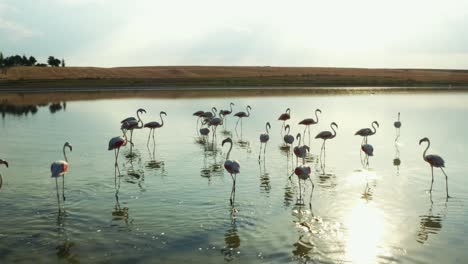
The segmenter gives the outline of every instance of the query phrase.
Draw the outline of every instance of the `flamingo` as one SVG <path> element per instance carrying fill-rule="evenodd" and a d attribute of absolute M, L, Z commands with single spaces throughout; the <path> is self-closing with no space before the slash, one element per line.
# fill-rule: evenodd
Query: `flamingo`
<path fill-rule="evenodd" d="M 293 144 L 294 140 L 294 136 L 293 136 L 289 134 L 290 132 L 290 128 L 289 124 L 285 126 L 284 130 L 287 131 L 285 136 L 283 138 L 284 142 L 289 145 L 289 146 Z"/>
<path fill-rule="evenodd" d="M 121 121 L 121 125 L 122 124 L 126 122 L 134 121 L 138 121 L 140 119 L 138 117 L 138 120 L 134 117 L 129 117 Z M 147 113 L 146 112 L 146 110 L 141 108 L 139 108 L 136 113 L 137 113 L 137 118 L 139 114 L 141 112 Z"/>
<path fill-rule="evenodd" d="M 296 156 L 296 163 L 298 163 L 298 158 L 302 158 L 303 159 L 303 163 L 304 165 L 305 161 L 304 159 L 309 151 L 310 151 L 310 148 L 306 145 L 300 145 L 301 143 L 301 135 L 299 132 L 296 137 L 296 138 L 298 141 L 298 145 L 294 147 L 293 151 Z"/>
<path fill-rule="evenodd" d="M 305 133 L 306 129 L 308 129 L 309 137 L 309 144 L 310 142 L 310 125 L 317 124 L 319 120 L 318 117 L 318 112 L 322 113 L 323 112 L 319 109 L 317 109 L 316 108 L 315 113 L 316 120 L 312 119 L 314 118 L 308 118 L 303 120 L 298 124 L 304 125 L 306 126 L 304 130 L 303 136 L 304 135 L 305 137 Z"/>
<path fill-rule="evenodd" d="M 230 110 L 220 110 L 219 115 L 221 116 L 222 114 L 223 118 L 222 117 L 223 121 L 224 122 L 222 122 L 224 126 L 226 126 L 225 119 L 226 121 L 226 116 L 231 114 L 232 112 L 232 106 L 234 106 L 234 103 L 231 102 L 230 105 Z"/>
<path fill-rule="evenodd" d="M 120 147 L 125 146 L 127 143 L 128 142 L 126 133 L 123 133 L 124 138 L 120 136 L 111 138 L 111 139 L 109 142 L 108 151 L 114 150 L 115 154 L 115 165 L 116 167 L 118 163 L 117 163 Z"/>
<path fill-rule="evenodd" d="M 153 131 L 153 139 L 154 141 L 154 136 L 155 130 L 156 128 L 160 128 L 164 125 L 164 121 L 162 117 L 163 113 L 166 117 L 167 115 L 167 113 L 163 111 L 161 111 L 160 114 L 161 123 L 160 123 L 156 121 L 150 122 L 145 124 L 144 127 L 150 129 L 147 143 L 148 146 L 151 134 L 151 131 Z"/>
<path fill-rule="evenodd" d="M 298 178 L 299 184 L 299 188 L 300 194 L 299 203 L 302 199 L 302 203 L 303 205 L 302 193 L 301 195 L 302 189 L 301 184 L 301 180 L 305 182 L 308 178 L 309 179 L 312 185 L 311 195 L 309 205 L 311 208 L 311 201 L 314 188 L 314 185 L 312 180 L 310 176 L 311 172 L 311 168 L 308 166 L 303 166 L 303 165 L 295 168 L 294 173 Z"/>
<path fill-rule="evenodd" d="M 131 145 L 133 145 L 132 136 L 133 138 L 133 130 L 136 129 L 141 129 L 143 126 L 143 122 L 139 114 L 140 113 L 146 113 L 146 110 L 142 109 L 137 110 L 137 114 L 138 120 L 134 119 L 128 118 L 130 120 L 123 122 L 122 121 L 121 127 L 122 128 L 125 134 L 129 129 L 131 133 L 130 140 Z M 141 126 L 140 124 L 141 121 Z"/>
<path fill-rule="evenodd" d="M 0 159 L 0 165 L 3 164 L 8 168 L 9 165 L 7 161 Z M 3 182 L 2 176 L 0 173 L 0 189 L 1 189 Z"/>
<path fill-rule="evenodd" d="M 377 121 L 373 121 L 371 125 L 372 125 L 373 130 L 372 130 L 369 128 L 365 128 L 358 130 L 355 134 L 363 137 L 363 140 L 361 144 L 367 143 L 367 137 L 375 134 L 376 132 L 376 127 L 374 127 L 375 124 L 378 128 L 379 127 L 379 123 Z"/>
<path fill-rule="evenodd" d="M 193 112 L 193 116 L 197 116 L 198 117 L 197 120 L 196 126 L 197 134 L 198 132 L 198 124 L 201 118 L 205 112 L 201 110 L 199 111 L 198 111 L 194 113 Z"/>
<path fill-rule="evenodd" d="M 199 131 L 202 136 L 207 137 L 210 132 L 210 129 L 207 127 L 201 127 Z M 203 121 L 202 125 L 205 125 L 209 122 L 205 120 L 206 121 Z"/>
<path fill-rule="evenodd" d="M 215 108 L 217 107 L 212 107 L 212 111 L 210 112 L 204 112 L 202 116 L 200 117 L 202 117 L 206 120 L 210 121 L 214 116 L 216 116 L 217 109 Z"/>
<path fill-rule="evenodd" d="M 259 160 L 260 162 L 260 160 L 262 145 L 265 144 L 264 151 L 264 159 L 265 157 L 266 147 L 267 143 L 269 140 L 269 129 L 271 129 L 271 126 L 269 122 L 267 122 L 266 125 L 266 133 L 262 133 L 260 136 L 260 145 Z"/>
<path fill-rule="evenodd" d="M 230 200 L 231 207 L 233 204 L 234 199 L 235 201 L 235 195 L 236 175 L 241 172 L 240 171 L 240 164 L 238 161 L 234 160 L 229 160 L 229 158 L 233 145 L 232 139 L 231 138 L 227 138 L 222 141 L 222 145 L 223 147 L 225 143 L 230 143 L 230 147 L 228 153 L 227 151 L 226 160 L 224 163 L 224 167 L 229 174 L 230 172 L 231 178 L 232 176 L 233 183 Z"/>
<path fill-rule="evenodd" d="M 282 133 L 283 129 L 284 125 L 285 127 L 285 122 L 290 119 L 290 108 L 287 108 L 284 114 L 283 112 L 279 117 L 278 120 L 284 121 L 283 122 L 282 126 L 280 130 Z"/>
<path fill-rule="evenodd" d="M 401 125 L 400 116 L 400 112 L 398 112 L 398 120 L 394 122 L 394 126 L 396 129 L 396 133 L 397 135 L 395 141 L 398 140 L 398 139 L 400 135 L 400 129 Z"/>
<path fill-rule="evenodd" d="M 241 131 L 242 129 L 242 118 L 247 117 L 251 116 L 250 115 L 249 109 L 250 111 L 251 109 L 252 108 L 248 105 L 246 109 L 247 111 L 247 113 L 242 111 L 235 114 L 234 116 L 238 117 L 239 118 L 236 124 L 235 128 L 237 131 L 237 127 L 240 120 L 241 122 Z"/>
<path fill-rule="evenodd" d="M 368 167 L 369 165 L 369 156 L 373 156 L 373 152 L 374 150 L 372 145 L 366 143 L 366 144 L 361 145 L 361 150 L 366 154 L 365 161 L 367 165 Z M 364 166 L 364 163 L 363 164 Z"/>
<path fill-rule="evenodd" d="M 72 151 L 72 147 L 69 142 L 65 142 L 63 146 L 63 153 L 65 161 L 61 160 L 56 161 L 51 164 L 51 178 L 55 178 L 56 182 L 57 198 L 60 206 L 59 197 L 58 182 L 57 178 L 61 176 L 63 177 L 62 192 L 63 200 L 65 201 L 64 189 L 64 185 L 65 173 L 68 172 L 69 165 L 65 150 L 68 147 L 70 151 Z"/>
<path fill-rule="evenodd" d="M 430 164 L 431 168 L 432 179 L 431 184 L 430 193 L 432 192 L 433 182 L 434 182 L 434 178 L 433 173 L 434 175 L 433 169 L 434 167 L 439 168 L 440 168 L 444 175 L 445 175 L 446 181 L 446 194 L 447 198 L 450 198 L 448 191 L 448 177 L 443 168 L 445 168 L 445 163 L 442 157 L 441 157 L 437 155 L 426 155 L 426 153 L 430 146 L 430 140 L 426 137 L 422 139 L 419 142 L 420 146 L 424 141 L 428 143 L 426 148 L 423 153 L 423 158 L 426 162 Z"/>
<path fill-rule="evenodd" d="M 222 119 L 219 117 L 214 116 L 211 120 L 210 119 L 208 125 L 210 126 L 214 126 L 213 137 L 213 143 L 214 141 L 214 137 L 215 137 L 218 125 L 222 124 Z"/>
<path fill-rule="evenodd" d="M 325 152 L 325 146 L 326 140 L 335 138 L 336 136 L 336 132 L 333 126 L 337 126 L 335 127 L 338 128 L 338 125 L 334 122 L 333 121 L 330 125 L 331 129 L 332 129 L 333 133 L 329 131 L 323 131 L 317 134 L 315 138 L 318 139 L 318 138 L 323 139 L 323 145 L 322 143 L 321 153 L 324 152 Z"/>

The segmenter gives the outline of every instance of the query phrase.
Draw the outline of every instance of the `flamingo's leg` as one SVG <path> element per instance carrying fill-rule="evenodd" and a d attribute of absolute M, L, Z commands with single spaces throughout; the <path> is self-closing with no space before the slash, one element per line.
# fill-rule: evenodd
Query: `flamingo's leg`
<path fill-rule="evenodd" d="M 62 187 L 62 192 L 63 200 L 65 201 L 66 198 L 65 197 L 64 191 L 65 192 L 64 188 L 65 184 L 64 185 L 65 178 L 65 174 L 63 174 L 62 178 L 63 177 L 62 185 L 63 189 Z"/>
<path fill-rule="evenodd" d="M 152 129 L 150 127 L 149 132 L 147 143 L 147 147 L 149 144 L 150 137 L 151 135 Z"/>
<path fill-rule="evenodd" d="M 55 177 L 56 181 L 56 186 L 57 196 L 58 208 L 60 212 L 60 202 L 59 195 L 58 182 L 57 177 Z"/>
<path fill-rule="evenodd" d="M 431 172 L 432 178 L 431 183 L 430 192 L 432 192 L 433 182 L 434 182 L 433 171 L 433 166 L 431 166 Z"/>
<path fill-rule="evenodd" d="M 260 161 L 261 154 L 262 144 L 264 143 L 260 142 L 259 156 L 258 157 L 259 163 Z"/>
<path fill-rule="evenodd" d="M 445 176 L 446 180 L 446 194 L 447 198 L 451 198 L 450 197 L 448 193 L 448 177 L 446 173 L 445 172 L 441 166 L 440 170 L 441 169 Z"/>
<path fill-rule="evenodd" d="M 309 176 L 309 179 L 312 185 L 312 189 L 311 191 L 309 205 L 310 209 L 312 209 L 312 197 L 314 189 L 314 185 L 313 182 Z"/>

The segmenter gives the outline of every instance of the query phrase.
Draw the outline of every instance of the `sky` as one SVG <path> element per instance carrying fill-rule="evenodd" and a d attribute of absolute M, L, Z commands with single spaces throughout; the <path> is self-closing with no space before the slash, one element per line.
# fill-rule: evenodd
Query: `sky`
<path fill-rule="evenodd" d="M 68 66 L 92 66 L 105 67 L 171 65 L 227 65 L 343 67 L 390 68 L 435 68 L 468 69 L 468 0 L 290 0 L 239 0 L 233 1 L 219 0 L 21 0 L 0 0 L 0 51 L 5 55 L 20 54 L 33 55 L 44 63 L 49 54 L 64 59 Z"/>

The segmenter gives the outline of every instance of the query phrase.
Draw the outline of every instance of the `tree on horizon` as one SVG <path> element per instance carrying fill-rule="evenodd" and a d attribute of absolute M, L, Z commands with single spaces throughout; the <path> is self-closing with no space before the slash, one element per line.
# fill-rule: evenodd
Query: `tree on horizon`
<path fill-rule="evenodd" d="M 2 67 L 4 62 L 4 58 L 2 52 L 0 52 L 0 67 Z"/>
<path fill-rule="evenodd" d="M 49 56 L 48 59 L 48 61 L 47 61 L 50 66 L 55 67 L 59 67 L 61 61 L 52 56 Z"/>

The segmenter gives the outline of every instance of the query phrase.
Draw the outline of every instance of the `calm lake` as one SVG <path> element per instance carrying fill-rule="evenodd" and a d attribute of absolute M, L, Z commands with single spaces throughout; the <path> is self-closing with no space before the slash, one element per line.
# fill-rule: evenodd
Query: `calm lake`
<path fill-rule="evenodd" d="M 468 93 L 367 94 L 347 95 L 245 96 L 187 98 L 182 95 L 160 98 L 156 92 L 152 97 L 62 101 L 55 105 L 43 104 L 30 108 L 9 105 L 2 99 L 0 126 L 0 158 L 9 161 L 9 168 L 0 165 L 3 183 L 0 195 L 0 262 L 69 263 L 223 263 L 462 263 L 468 261 L 468 179 L 467 175 L 468 139 Z M 305 161 L 312 169 L 311 178 L 315 185 L 310 209 L 308 204 L 311 185 L 306 183 L 305 206 L 297 205 L 299 187 L 296 175 L 289 179 L 297 160 L 282 150 L 281 121 L 276 120 L 287 107 L 291 108 L 291 134 L 295 135 L 305 129 L 297 123 L 304 118 L 313 117 L 316 108 L 322 109 L 318 124 L 311 126 L 310 155 Z M 234 128 L 237 117 L 227 116 L 226 127 L 235 142 L 230 158 L 240 161 L 241 167 L 237 180 L 234 211 L 229 202 L 232 180 L 222 166 L 230 145 L 221 146 L 221 142 L 228 134 L 219 126 L 214 146 L 201 143 L 197 134 L 195 110 L 228 109 L 230 101 L 234 103 L 233 112 L 244 111 L 249 104 L 252 108 L 250 117 L 244 118 L 242 132 L 239 125 L 237 135 Z M 159 111 L 167 112 L 163 127 L 156 130 L 155 139 L 147 148 L 148 129 L 135 130 L 133 136 L 134 146 L 130 155 L 130 144 L 122 148 L 117 170 L 114 165 L 114 151 L 107 151 L 109 139 L 121 135 L 120 120 L 135 115 L 137 108 L 145 108 L 148 113 L 141 115 L 143 122 L 159 121 Z M 65 177 L 65 200 L 61 214 L 57 205 L 55 180 L 50 176 L 50 163 L 63 158 L 62 147 L 67 140 L 74 148 L 68 155 L 70 168 Z M 445 198 L 445 178 L 440 169 L 434 169 L 434 189 L 430 196 L 431 169 L 421 156 L 427 144 L 417 144 L 423 136 L 432 140 L 428 153 L 441 155 L 446 162 L 450 199 Z M 374 148 L 374 156 L 369 158 L 369 169 L 364 169 L 360 160 L 361 137 L 353 135 L 357 130 L 370 126 L 375 119 L 381 125 L 368 141 Z M 325 167 L 319 160 L 322 141 L 314 138 L 319 131 L 330 130 L 330 122 L 338 123 L 337 137 L 327 141 Z M 272 126 L 264 160 L 258 161 L 260 133 L 264 133 L 267 120 Z M 394 125 L 400 111 L 402 126 L 397 143 Z"/>

